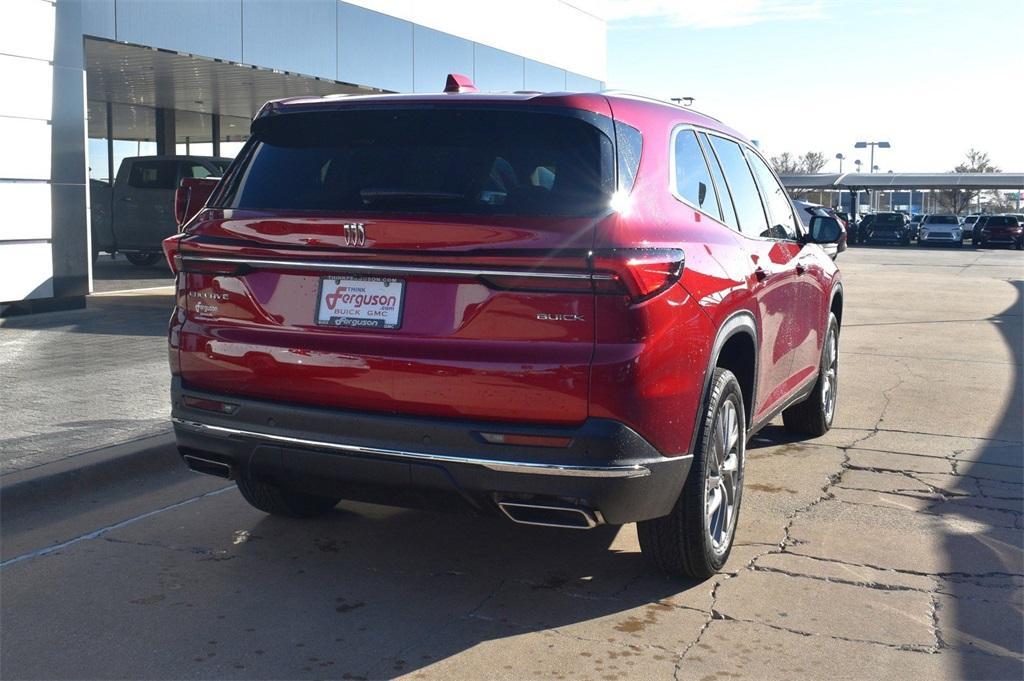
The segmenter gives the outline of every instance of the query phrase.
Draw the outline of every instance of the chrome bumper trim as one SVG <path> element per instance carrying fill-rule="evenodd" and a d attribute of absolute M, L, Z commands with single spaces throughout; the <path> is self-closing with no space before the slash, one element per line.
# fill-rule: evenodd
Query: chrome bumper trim
<path fill-rule="evenodd" d="M 255 268 L 267 268 L 310 271 L 339 272 L 358 274 L 413 274 L 417 275 L 462 277 L 499 276 L 556 280 L 589 280 L 600 281 L 613 280 L 616 276 L 605 273 L 575 272 L 558 272 L 527 270 L 512 270 L 457 268 L 430 266 L 400 265 L 283 260 L 183 255 L 181 257 L 183 263 L 202 262 L 249 266 Z"/>
<path fill-rule="evenodd" d="M 175 425 L 194 432 L 232 438 L 253 439 L 281 444 L 405 460 L 474 465 L 501 472 L 558 476 L 604 478 L 639 478 L 649 476 L 651 472 L 647 466 L 637 464 L 622 466 L 584 466 L 485 459 L 387 449 L 285 436 L 213 425 L 175 417 L 171 419 Z"/>

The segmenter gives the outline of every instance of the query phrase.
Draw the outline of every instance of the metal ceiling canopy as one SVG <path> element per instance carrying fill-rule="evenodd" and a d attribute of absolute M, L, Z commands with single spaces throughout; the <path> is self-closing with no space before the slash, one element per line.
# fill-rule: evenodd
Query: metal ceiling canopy
<path fill-rule="evenodd" d="M 783 183 L 788 189 L 832 190 L 843 189 L 880 190 L 962 189 L 969 190 L 1024 189 L 1024 173 L 846 173 L 842 174 L 791 174 L 779 175 Z"/>
<path fill-rule="evenodd" d="M 266 101 L 291 96 L 318 96 L 330 94 L 376 94 L 384 91 L 334 81 L 159 49 L 90 38 L 84 40 L 89 108 L 89 137 L 105 137 L 105 102 L 116 104 L 114 120 L 116 139 L 150 139 L 154 136 L 153 108 L 175 109 L 181 138 L 184 131 L 200 135 L 210 117 L 191 117 L 183 112 L 202 114 L 216 113 L 246 122 L 240 133 L 248 134 L 248 122 Z"/>

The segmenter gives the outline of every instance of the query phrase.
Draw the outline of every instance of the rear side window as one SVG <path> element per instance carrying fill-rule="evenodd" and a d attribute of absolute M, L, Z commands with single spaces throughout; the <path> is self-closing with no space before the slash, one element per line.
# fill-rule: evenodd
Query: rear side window
<path fill-rule="evenodd" d="M 769 229 L 760 235 L 767 238 L 795 240 L 797 236 L 797 230 L 790 198 L 766 164 L 757 154 L 748 151 L 748 157 L 762 191 L 765 205 L 770 221 Z"/>
<path fill-rule="evenodd" d="M 741 231 L 750 236 L 760 236 L 768 232 L 768 224 L 757 187 L 740 147 L 737 143 L 711 134 L 712 145 L 720 162 L 731 192 Z"/>
<path fill-rule="evenodd" d="M 138 161 L 132 167 L 129 177 L 129 185 L 134 188 L 147 189 L 174 189 L 177 184 L 178 163 L 174 161 Z"/>
<path fill-rule="evenodd" d="M 210 176 L 213 174 L 205 165 L 194 163 L 182 163 L 182 177 L 197 178 L 205 178 Z"/>
<path fill-rule="evenodd" d="M 593 124 L 570 116 L 526 111 L 449 108 L 355 109 L 346 111 L 289 113 L 257 120 L 253 127 L 255 140 L 219 202 L 222 207 L 274 210 L 322 210 L 368 212 L 581 216 L 606 211 L 616 177 L 611 140 Z"/>
<path fill-rule="evenodd" d="M 995 216 L 990 218 L 988 224 L 990 226 L 1007 226 L 1009 225 L 1016 226 L 1017 220 L 1011 216 Z"/>
<path fill-rule="evenodd" d="M 618 189 L 627 193 L 631 190 L 634 184 L 642 152 L 642 136 L 639 130 L 622 122 L 616 121 L 615 128 L 617 147 Z"/>
<path fill-rule="evenodd" d="M 730 191 L 718 161 L 714 153 L 707 135 L 701 131 L 698 136 L 705 153 L 717 190 L 723 222 L 734 229 L 739 230 L 739 226 Z"/>
<path fill-rule="evenodd" d="M 692 130 L 683 129 L 678 131 L 674 138 L 673 169 L 674 186 L 676 195 L 702 211 L 718 219 L 721 218 L 710 173 L 696 136 Z"/>

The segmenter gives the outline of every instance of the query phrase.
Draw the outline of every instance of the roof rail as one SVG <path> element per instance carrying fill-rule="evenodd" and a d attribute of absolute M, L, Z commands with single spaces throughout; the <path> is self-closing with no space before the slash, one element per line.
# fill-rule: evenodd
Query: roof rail
<path fill-rule="evenodd" d="M 653 102 L 695 113 L 720 123 L 723 123 L 720 119 L 698 110 L 688 107 L 681 106 L 673 102 L 642 94 L 621 89 L 606 89 L 599 91 L 599 94 L 624 96 Z"/>

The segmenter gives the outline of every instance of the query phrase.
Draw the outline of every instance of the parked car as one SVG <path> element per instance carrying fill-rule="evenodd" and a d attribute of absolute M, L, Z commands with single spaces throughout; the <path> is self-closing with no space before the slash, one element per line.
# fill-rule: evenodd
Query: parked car
<path fill-rule="evenodd" d="M 925 216 L 921 224 L 918 241 L 919 245 L 939 243 L 951 244 L 959 247 L 963 245 L 963 230 L 956 215 L 940 215 L 930 214 Z"/>
<path fill-rule="evenodd" d="M 815 216 L 832 217 L 837 219 L 842 229 L 842 234 L 840 241 L 844 248 L 847 244 L 848 234 L 848 218 L 842 213 L 840 213 L 831 208 L 797 199 L 794 199 L 792 202 L 797 215 L 806 229 L 809 229 L 811 221 Z"/>
<path fill-rule="evenodd" d="M 866 230 L 864 236 L 864 243 L 878 242 L 897 243 L 901 245 L 909 245 L 911 239 L 908 225 L 909 219 L 905 214 L 897 212 L 885 212 L 874 214 L 873 218 Z"/>
<path fill-rule="evenodd" d="M 917 239 L 919 234 L 920 226 L 924 216 L 923 214 L 913 214 L 910 219 L 910 221 L 907 226 L 909 232 L 912 239 Z"/>
<path fill-rule="evenodd" d="M 975 242 L 980 248 L 998 244 L 1003 245 L 1009 245 L 1018 250 L 1024 249 L 1024 231 L 1022 227 L 1024 220 L 1020 220 L 1014 215 L 996 215 L 987 217 L 984 224 L 979 227 L 979 238 Z"/>
<path fill-rule="evenodd" d="M 861 244 L 866 243 L 867 234 L 875 218 L 875 214 L 867 214 L 862 217 L 858 223 L 855 231 L 857 236 L 856 243 Z"/>
<path fill-rule="evenodd" d="M 173 422 L 180 454 L 193 470 L 233 479 L 249 504 L 274 515 L 311 516 L 327 512 L 342 498 L 396 505 L 463 506 L 525 524 L 582 529 L 637 521 L 641 550 L 668 574 L 706 579 L 729 558 L 741 505 L 748 438 L 781 412 L 787 431 L 817 436 L 830 429 L 836 409 L 839 332 L 844 295 L 834 257 L 839 251 L 840 225 L 831 217 L 815 217 L 805 231 L 778 177 L 750 142 L 714 119 L 657 101 L 623 94 L 475 94 L 465 77 L 452 75 L 445 94 L 296 98 L 267 103 L 253 119 L 252 136 L 205 206 L 164 248 L 177 273 L 178 294 L 169 332 Z"/>
<path fill-rule="evenodd" d="M 162 241 L 177 231 L 174 209 L 175 190 L 183 178 L 219 177 L 232 161 L 227 158 L 196 156 L 141 156 L 125 158 L 119 167 L 113 186 L 105 182 L 94 180 L 90 182 L 93 253 L 95 257 L 100 252 L 123 253 L 132 264 L 140 266 L 152 265 L 160 259 Z"/>
<path fill-rule="evenodd" d="M 964 238 L 970 237 L 973 243 L 975 225 L 981 216 L 980 214 L 971 214 L 962 218 L 961 224 L 963 231 Z"/>

